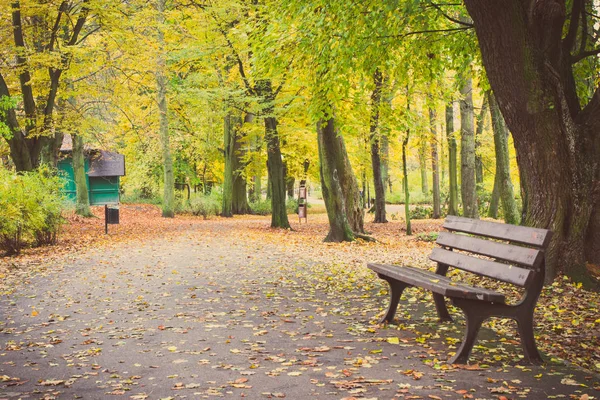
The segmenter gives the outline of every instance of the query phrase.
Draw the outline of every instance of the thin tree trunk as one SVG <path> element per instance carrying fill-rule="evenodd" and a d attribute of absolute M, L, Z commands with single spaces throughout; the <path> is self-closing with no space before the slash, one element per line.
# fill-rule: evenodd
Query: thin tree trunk
<path fill-rule="evenodd" d="M 168 218 L 174 218 L 175 209 L 174 173 L 170 147 L 170 143 L 168 121 L 166 62 L 163 27 L 165 20 L 164 13 L 166 0 L 157 0 L 158 40 L 159 52 L 157 60 L 156 80 L 157 88 L 157 100 L 159 112 L 159 135 L 161 143 L 164 173 L 164 186 L 162 210 L 162 216 Z"/>
<path fill-rule="evenodd" d="M 287 173 L 286 175 L 286 187 L 287 195 L 288 199 L 292 200 L 294 199 L 295 179 L 293 176 L 287 176 Z"/>
<path fill-rule="evenodd" d="M 381 171 L 380 144 L 380 136 L 378 127 L 379 123 L 379 111 L 381 100 L 383 81 L 383 77 L 380 71 L 377 69 L 373 76 L 375 87 L 371 96 L 371 107 L 370 132 L 371 156 L 375 194 L 375 212 L 374 223 L 386 223 L 385 196 L 385 189 Z"/>
<path fill-rule="evenodd" d="M 262 177 L 259 175 L 255 175 L 254 178 L 254 184 L 252 201 L 255 202 L 260 202 L 262 199 Z"/>
<path fill-rule="evenodd" d="M 250 210 L 247 197 L 247 183 L 246 178 L 243 172 L 245 164 L 243 161 L 244 153 L 241 140 L 241 132 L 242 124 L 239 117 L 234 127 L 234 148 L 232 164 L 233 174 L 232 210 L 232 213 L 238 215 L 248 214 Z"/>
<path fill-rule="evenodd" d="M 234 118 L 229 111 L 224 118 L 224 159 L 225 161 L 222 200 L 222 210 L 221 215 L 224 217 L 233 217 L 232 206 L 233 208 L 233 201 L 234 161 L 235 137 Z"/>
<path fill-rule="evenodd" d="M 403 182 L 404 191 L 405 199 L 405 209 L 406 231 L 406 235 L 412 235 L 411 221 L 410 214 L 410 195 L 408 183 L 407 160 L 407 148 L 409 140 L 410 134 L 410 129 L 407 128 L 406 135 L 403 140 L 402 145 L 402 160 Z M 410 112 L 410 92 L 407 86 L 407 114 L 411 113 Z"/>
<path fill-rule="evenodd" d="M 431 134 L 431 141 L 430 143 L 431 147 L 432 169 L 432 182 L 433 186 L 432 190 L 433 198 L 433 218 L 437 219 L 441 217 L 441 208 L 440 189 L 439 168 L 438 145 L 438 136 L 436 126 L 436 116 L 435 109 L 430 106 L 429 109 L 429 115 Z"/>
<path fill-rule="evenodd" d="M 475 161 L 476 183 L 478 185 L 482 185 L 484 180 L 483 163 L 482 158 L 480 153 L 481 139 L 485 126 L 486 117 L 488 113 L 488 99 L 485 94 L 484 97 L 480 111 L 480 112 L 477 118 L 476 132 L 475 135 Z"/>
<path fill-rule="evenodd" d="M 404 185 L 405 205 L 406 232 L 407 235 L 412 235 L 411 221 L 410 212 L 410 194 L 408 184 L 407 159 L 407 147 L 409 139 L 410 134 L 410 130 L 408 129 L 405 137 L 402 143 L 402 165 Z"/>
<path fill-rule="evenodd" d="M 428 194 L 429 190 L 427 172 L 427 157 L 428 147 L 427 139 L 425 135 L 421 135 L 419 149 L 419 161 L 420 165 L 421 185 L 421 190 L 423 194 Z"/>
<path fill-rule="evenodd" d="M 472 82 L 471 78 L 466 78 L 461 88 L 460 112 L 461 116 L 461 193 L 463 208 L 463 216 L 471 218 L 478 218 L 477 196 L 475 174 L 475 139 L 472 91 Z"/>
<path fill-rule="evenodd" d="M 72 162 L 76 192 L 76 201 L 75 208 L 76 214 L 86 217 L 92 217 L 93 215 L 90 209 L 88 187 L 87 179 L 85 171 L 85 162 L 83 144 L 83 140 L 81 136 L 73 134 L 72 137 Z"/>
<path fill-rule="evenodd" d="M 446 106 L 446 127 L 448 146 L 448 157 L 449 161 L 448 164 L 449 186 L 449 198 L 448 215 L 458 215 L 458 193 L 457 170 L 457 146 L 454 129 L 454 116 L 453 105 L 452 102 Z"/>
<path fill-rule="evenodd" d="M 500 200 L 500 187 L 501 185 L 500 180 L 500 176 L 496 171 L 494 182 L 488 213 L 488 217 L 496 219 L 498 218 L 498 212 Z"/>
<path fill-rule="evenodd" d="M 514 191 L 512 182 L 510 176 L 510 164 L 508 144 L 508 137 L 509 133 L 501 113 L 499 109 L 493 93 L 488 93 L 493 128 L 496 160 L 496 174 L 499 185 L 499 190 L 505 222 L 511 224 L 518 224 L 520 220 L 518 209 L 514 197 Z"/>
<path fill-rule="evenodd" d="M 392 185 L 389 170 L 389 129 L 386 127 L 380 127 L 381 135 L 381 139 L 380 143 L 381 147 L 380 151 L 381 157 L 381 173 L 384 191 L 391 193 L 392 189 Z"/>

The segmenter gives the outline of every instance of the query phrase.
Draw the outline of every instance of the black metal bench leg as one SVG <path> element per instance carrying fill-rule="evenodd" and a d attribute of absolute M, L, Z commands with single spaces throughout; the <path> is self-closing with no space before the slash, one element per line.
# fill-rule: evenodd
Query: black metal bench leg
<path fill-rule="evenodd" d="M 389 283 L 390 289 L 390 303 L 387 311 L 383 318 L 380 321 L 380 323 L 388 322 L 389 323 L 393 321 L 397 308 L 401 295 L 403 291 L 408 285 L 405 283 L 384 277 L 383 278 Z"/>
<path fill-rule="evenodd" d="M 466 364 L 468 360 L 471 351 L 475 343 L 478 332 L 482 324 L 486 317 L 473 312 L 468 312 L 463 309 L 465 311 L 466 323 L 466 331 L 462 343 L 455 356 L 449 360 L 449 364 Z"/>
<path fill-rule="evenodd" d="M 521 315 L 517 320 L 518 328 L 520 336 L 521 342 L 522 347 L 524 352 L 525 360 L 532 364 L 543 364 L 544 360 L 538 350 L 535 342 L 533 326 L 533 315 L 527 315 L 523 316 Z"/>
<path fill-rule="evenodd" d="M 445 321 L 453 321 L 453 320 L 448 311 L 446 305 L 444 296 L 436 293 L 432 293 L 436 308 L 440 321 L 444 322 Z"/>

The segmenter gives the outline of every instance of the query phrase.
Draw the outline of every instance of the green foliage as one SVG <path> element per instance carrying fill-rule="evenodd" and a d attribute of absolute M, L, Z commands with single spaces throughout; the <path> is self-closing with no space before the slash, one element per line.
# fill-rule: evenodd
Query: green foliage
<path fill-rule="evenodd" d="M 15 97 L 4 96 L 0 96 L 0 136 L 8 140 L 12 138 L 12 133 L 9 126 L 4 123 L 3 121 L 6 115 L 6 111 L 15 108 L 17 104 L 17 98 Z"/>
<path fill-rule="evenodd" d="M 252 214 L 259 215 L 270 215 L 272 211 L 271 204 L 271 199 L 266 199 L 268 200 L 263 200 L 255 202 L 250 203 L 250 207 Z M 290 214 L 297 213 L 298 209 L 298 204 L 297 199 L 289 199 L 289 197 L 286 201 L 286 205 L 287 213 Z"/>
<path fill-rule="evenodd" d="M 437 232 L 423 232 L 416 235 L 416 239 L 420 241 L 429 242 L 434 242 L 437 240 L 439 233 Z"/>
<path fill-rule="evenodd" d="M 19 174 L 13 173 L 0 167 L 0 248 L 8 254 L 18 254 L 25 245 L 32 244 L 37 246 L 54 244 L 63 221 L 62 214 L 64 207 L 64 199 L 59 189 L 64 186 L 64 181 L 55 173 L 45 168 L 30 172 Z"/>
<path fill-rule="evenodd" d="M 411 219 L 429 219 L 431 218 L 433 213 L 433 209 L 428 206 L 418 205 L 413 209 L 411 209 Z"/>
<path fill-rule="evenodd" d="M 130 204 L 137 204 L 135 203 L 159 205 L 162 203 L 162 199 L 156 194 L 152 191 L 144 188 L 137 188 L 126 192 L 121 198 L 121 203 Z"/>
<path fill-rule="evenodd" d="M 222 201 L 221 196 L 216 190 L 207 195 L 193 195 L 188 204 L 189 212 L 196 216 L 203 216 L 204 219 L 207 219 L 211 216 L 218 216 L 221 212 L 221 205 Z"/>
<path fill-rule="evenodd" d="M 424 194 L 419 190 L 414 192 L 410 192 L 410 200 L 411 204 L 432 204 L 432 196 L 429 194 Z M 405 197 L 404 193 L 400 192 L 395 192 L 393 193 L 386 194 L 386 203 L 391 204 L 405 204 Z"/>
<path fill-rule="evenodd" d="M 262 200 L 255 202 L 249 203 L 252 214 L 259 215 L 270 215 L 271 213 L 271 201 L 272 200 L 268 199 L 266 200 Z"/>

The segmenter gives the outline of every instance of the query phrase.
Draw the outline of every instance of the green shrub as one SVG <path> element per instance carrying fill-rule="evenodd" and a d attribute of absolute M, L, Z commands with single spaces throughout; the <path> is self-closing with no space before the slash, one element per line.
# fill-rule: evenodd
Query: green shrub
<path fill-rule="evenodd" d="M 272 212 L 271 199 L 262 200 L 257 202 L 253 202 L 249 203 L 252 214 L 259 215 L 270 215 Z M 297 199 L 287 198 L 286 203 L 286 210 L 288 214 L 293 214 L 298 212 L 298 203 Z"/>
<path fill-rule="evenodd" d="M 432 193 L 424 194 L 420 191 L 409 192 L 409 199 L 411 204 L 431 204 L 433 200 Z M 405 196 L 404 192 L 394 192 L 392 193 L 386 193 L 386 204 L 405 204 Z"/>
<path fill-rule="evenodd" d="M 63 222 L 62 213 L 64 206 L 64 198 L 60 191 L 64 184 L 63 179 L 47 168 L 41 168 L 35 171 L 16 174 L 0 167 L 0 249 L 9 254 L 18 254 L 24 246 L 29 243 L 39 246 L 55 243 L 61 226 Z"/>
<path fill-rule="evenodd" d="M 272 211 L 271 206 L 271 202 L 270 198 L 265 200 L 261 200 L 256 202 L 252 202 L 249 204 L 252 214 L 259 215 L 270 215 Z"/>
<path fill-rule="evenodd" d="M 415 208 L 410 210 L 410 215 L 411 219 L 427 219 L 431 218 L 433 214 L 433 210 L 432 208 L 427 206 L 417 205 Z"/>
<path fill-rule="evenodd" d="M 126 191 L 121 197 L 121 203 L 130 204 L 145 204 L 162 205 L 162 198 L 153 194 L 147 190 L 141 189 L 135 189 L 132 191 Z"/>
<path fill-rule="evenodd" d="M 416 235 L 416 239 L 420 241 L 429 242 L 434 242 L 437 240 L 439 233 L 437 232 L 423 232 Z"/>
<path fill-rule="evenodd" d="M 211 216 L 218 216 L 221 212 L 221 197 L 216 190 L 207 195 L 193 195 L 187 205 L 191 214 L 198 216 L 202 215 L 204 219 L 208 219 Z"/>

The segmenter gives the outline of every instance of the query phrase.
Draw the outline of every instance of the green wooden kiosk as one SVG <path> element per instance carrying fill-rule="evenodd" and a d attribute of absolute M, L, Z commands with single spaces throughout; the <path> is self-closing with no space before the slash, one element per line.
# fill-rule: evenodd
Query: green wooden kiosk
<path fill-rule="evenodd" d="M 87 149 L 84 151 L 85 159 L 85 169 L 89 195 L 90 205 L 114 205 L 119 203 L 120 187 L 120 177 L 125 175 L 125 163 L 124 156 L 119 153 L 96 149 Z M 72 162 L 72 143 L 69 136 L 65 134 L 65 139 L 61 148 L 61 158 L 58 163 L 58 169 L 64 173 L 67 183 L 63 189 L 68 198 L 75 202 L 76 198 L 76 192 Z"/>

